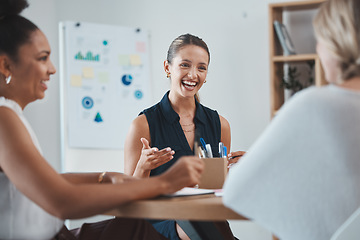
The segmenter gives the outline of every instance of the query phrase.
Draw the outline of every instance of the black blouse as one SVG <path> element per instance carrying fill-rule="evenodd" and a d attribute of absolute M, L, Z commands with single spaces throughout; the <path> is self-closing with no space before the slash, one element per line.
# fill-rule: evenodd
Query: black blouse
<path fill-rule="evenodd" d="M 190 155 L 195 155 L 188 143 L 182 128 L 179 122 L 180 118 L 178 114 L 173 109 L 168 98 L 169 90 L 159 103 L 141 112 L 140 114 L 145 114 L 149 125 L 151 141 L 152 147 L 157 147 L 159 150 L 168 147 L 175 151 L 174 158 L 168 162 L 151 171 L 150 175 L 152 176 L 161 174 L 176 162 L 181 156 Z M 218 145 L 221 140 L 221 128 L 220 119 L 217 111 L 208 108 L 196 101 L 196 111 L 194 120 L 196 132 L 196 135 L 203 138 L 206 143 L 210 143 L 212 148 L 213 157 L 219 157 L 218 149 Z"/>

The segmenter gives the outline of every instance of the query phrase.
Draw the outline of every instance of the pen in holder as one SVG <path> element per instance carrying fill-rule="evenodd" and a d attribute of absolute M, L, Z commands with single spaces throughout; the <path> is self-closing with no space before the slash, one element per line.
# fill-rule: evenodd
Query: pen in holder
<path fill-rule="evenodd" d="M 206 157 L 210 158 L 214 158 L 213 157 L 211 146 L 210 144 L 206 144 Z"/>
<path fill-rule="evenodd" d="M 194 141 L 194 156 L 201 157 L 200 152 L 200 148 L 197 141 Z"/>
<path fill-rule="evenodd" d="M 194 156 L 201 157 L 199 158 L 204 157 L 201 155 L 203 155 L 201 151 L 201 139 L 200 134 L 198 129 L 195 129 L 194 147 L 194 149 L 193 147 L 194 155 Z"/>

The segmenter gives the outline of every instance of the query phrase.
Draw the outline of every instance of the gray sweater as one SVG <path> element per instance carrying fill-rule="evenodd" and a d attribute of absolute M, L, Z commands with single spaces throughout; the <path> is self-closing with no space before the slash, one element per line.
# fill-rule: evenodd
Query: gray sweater
<path fill-rule="evenodd" d="M 224 202 L 226 206 L 262 225 L 282 240 L 328 240 L 340 226 L 360 205 L 360 92 L 349 90 L 332 85 L 319 88 L 312 87 L 302 91 L 294 96 L 284 105 L 264 132 L 250 149 L 248 153 L 231 169 L 224 187 Z"/>

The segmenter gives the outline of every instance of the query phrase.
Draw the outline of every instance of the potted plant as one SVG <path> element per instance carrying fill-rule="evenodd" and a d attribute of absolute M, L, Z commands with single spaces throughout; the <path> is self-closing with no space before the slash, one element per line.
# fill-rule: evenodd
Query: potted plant
<path fill-rule="evenodd" d="M 297 66 L 286 65 L 285 68 L 284 73 L 282 76 L 282 80 L 280 86 L 281 87 L 285 89 L 285 99 L 287 99 L 297 92 L 313 84 L 314 82 L 314 78 L 313 73 L 315 62 L 313 61 L 307 61 L 307 74 L 308 78 L 304 80 L 300 78 L 302 72 L 298 71 L 298 70 Z"/>

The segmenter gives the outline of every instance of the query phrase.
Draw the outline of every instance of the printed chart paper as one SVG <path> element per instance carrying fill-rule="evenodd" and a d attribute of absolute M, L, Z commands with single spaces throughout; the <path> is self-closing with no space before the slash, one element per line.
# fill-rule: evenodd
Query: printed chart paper
<path fill-rule="evenodd" d="M 150 106 L 151 102 L 148 44 L 148 32 L 140 29 L 89 23 L 64 22 L 65 50 L 65 90 L 66 94 L 65 105 L 66 109 L 68 138 L 69 147 L 78 148 L 123 149 L 125 138 L 131 122 L 138 114 L 143 109 Z"/>

